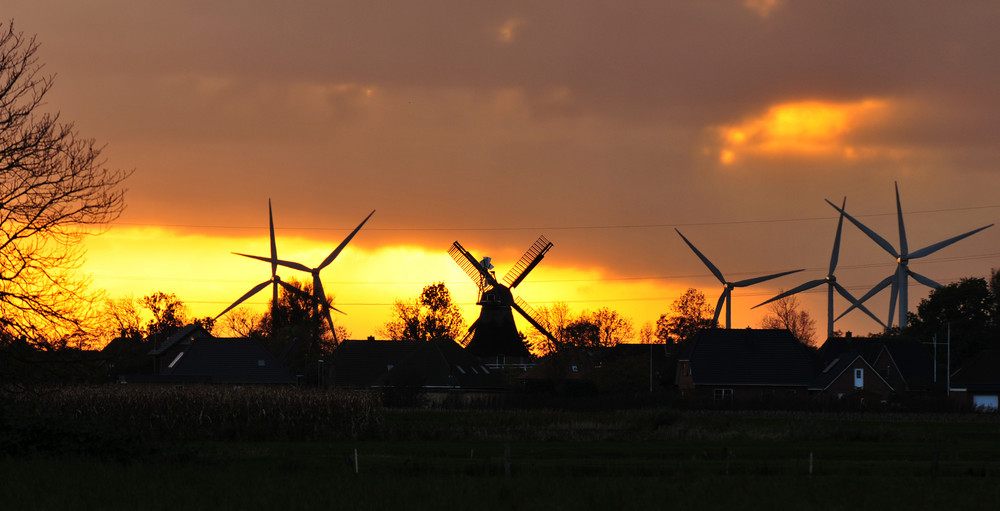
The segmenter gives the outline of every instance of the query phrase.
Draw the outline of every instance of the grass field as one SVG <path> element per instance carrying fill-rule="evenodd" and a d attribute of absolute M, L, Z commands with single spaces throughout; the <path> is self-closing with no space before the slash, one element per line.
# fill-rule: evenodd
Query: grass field
<path fill-rule="evenodd" d="M 125 435 L 124 450 L 135 449 L 134 455 L 105 456 L 93 449 L 38 449 L 0 458 L 0 477 L 4 482 L 3 509 L 755 509 L 1000 509 L 1000 422 L 995 415 L 842 414 L 777 412 L 689 411 L 656 408 L 608 412 L 534 411 L 447 411 L 381 409 L 362 431 L 349 431 L 340 420 L 336 430 L 301 438 L 239 440 L 256 436 L 234 434 L 230 440 L 179 434 L 173 440 L 157 429 L 157 439 Z M 101 438 L 92 435 L 78 437 L 85 442 Z"/>

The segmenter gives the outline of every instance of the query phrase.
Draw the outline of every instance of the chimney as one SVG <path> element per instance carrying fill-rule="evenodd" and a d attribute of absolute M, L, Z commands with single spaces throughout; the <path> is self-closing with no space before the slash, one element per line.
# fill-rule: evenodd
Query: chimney
<path fill-rule="evenodd" d="M 851 331 L 847 331 L 845 334 L 845 339 L 849 340 L 852 339 L 852 333 Z"/>

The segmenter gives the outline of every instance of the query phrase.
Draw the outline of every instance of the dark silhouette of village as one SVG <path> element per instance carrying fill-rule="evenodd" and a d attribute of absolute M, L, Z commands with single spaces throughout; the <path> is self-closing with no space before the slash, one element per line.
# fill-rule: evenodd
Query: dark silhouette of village
<path fill-rule="evenodd" d="M 844 211 L 843 205 L 830 204 L 840 213 L 828 275 L 779 294 L 764 304 L 827 283 L 829 300 L 827 337 L 818 349 L 805 345 L 788 329 L 730 329 L 732 290 L 801 271 L 794 270 L 732 282 L 682 233 L 677 234 L 724 286 L 712 320 L 703 319 L 687 336 L 658 344 L 575 345 L 556 338 L 544 318 L 513 292 L 554 246 L 542 235 L 501 279 L 496 276 L 490 257 L 477 258 L 456 241 L 448 252 L 478 287 L 480 314 L 463 337 L 435 334 L 426 339 L 339 339 L 330 311 L 336 311 L 324 293 L 319 271 L 330 265 L 375 213 L 371 213 L 316 267 L 279 259 L 270 202 L 269 207 L 270 256 L 236 254 L 270 264 L 272 277 L 252 287 L 216 317 L 186 325 L 175 325 L 143 337 L 133 332 L 113 340 L 99 352 L 39 349 L 25 342 L 7 343 L 4 371 L 12 380 L 78 382 L 111 381 L 124 385 L 164 385 L 287 386 L 381 391 L 387 405 L 418 406 L 506 406 L 613 403 L 613 407 L 663 403 L 685 406 L 772 408 L 833 407 L 864 409 L 967 409 L 996 410 L 1000 386 L 1000 350 L 996 349 L 996 330 L 965 331 L 964 347 L 953 366 L 950 338 L 930 341 L 892 326 L 893 307 L 899 297 L 900 326 L 906 325 L 906 282 L 911 276 L 921 282 L 942 286 L 908 269 L 908 259 L 922 257 L 989 227 L 985 226 L 919 250 L 907 252 L 903 231 L 900 251 Z M 899 260 L 897 271 L 859 299 L 852 296 L 834 277 L 845 217 Z M 269 286 L 272 290 L 270 332 L 247 338 L 217 338 L 211 332 L 211 323 Z M 885 328 L 883 333 L 861 337 L 834 332 L 833 299 L 835 291 L 850 303 L 846 313 L 859 308 Z M 281 336 L 277 334 L 279 296 L 287 302 L 298 302 L 315 324 Z M 554 348 L 544 356 L 534 356 L 514 321 L 516 312 Z M 865 300 L 892 284 L 889 321 L 885 324 L 865 307 Z M 308 287 L 286 282 L 277 275 L 279 266 L 311 274 L 312 282 Z M 326 324 L 327 346 L 323 347 L 317 322 Z M 725 328 L 718 327 L 725 309 Z"/>

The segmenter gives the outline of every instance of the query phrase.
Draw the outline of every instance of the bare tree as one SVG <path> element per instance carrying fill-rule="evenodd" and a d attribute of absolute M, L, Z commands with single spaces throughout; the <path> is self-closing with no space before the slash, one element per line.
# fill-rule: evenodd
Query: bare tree
<path fill-rule="evenodd" d="M 612 347 L 630 340 L 634 334 L 634 327 L 631 320 L 623 316 L 616 311 L 603 306 L 602 308 L 591 314 L 584 314 L 590 321 L 597 325 L 599 332 L 599 337 L 600 345 L 606 347 Z"/>
<path fill-rule="evenodd" d="M 767 305 L 769 313 L 762 318 L 760 327 L 771 329 L 788 329 L 799 342 L 811 346 L 815 344 L 815 322 L 806 311 L 800 309 L 800 305 L 795 295 L 788 295 Z"/>
<path fill-rule="evenodd" d="M 124 208 L 124 182 L 131 172 L 108 169 L 95 140 L 79 138 L 72 123 L 61 122 L 59 115 L 41 112 L 45 97 L 54 82 L 52 76 L 41 74 L 42 67 L 37 56 L 39 45 L 34 38 L 15 31 L 12 22 L 0 25 L 0 327 L 5 335 L 37 341 L 81 337 L 91 325 L 97 294 L 89 290 L 87 279 L 78 274 L 83 255 L 80 242 L 86 235 L 99 232 L 120 215 Z"/>

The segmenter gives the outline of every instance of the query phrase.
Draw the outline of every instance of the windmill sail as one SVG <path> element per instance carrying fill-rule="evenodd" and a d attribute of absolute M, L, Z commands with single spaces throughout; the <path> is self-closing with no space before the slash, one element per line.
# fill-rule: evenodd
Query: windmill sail
<path fill-rule="evenodd" d="M 540 236 L 504 277 L 504 282 L 511 288 L 515 288 L 541 260 L 545 254 L 553 245 L 544 236 Z"/>

